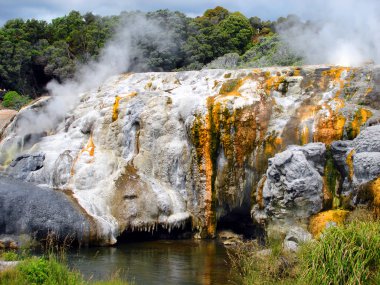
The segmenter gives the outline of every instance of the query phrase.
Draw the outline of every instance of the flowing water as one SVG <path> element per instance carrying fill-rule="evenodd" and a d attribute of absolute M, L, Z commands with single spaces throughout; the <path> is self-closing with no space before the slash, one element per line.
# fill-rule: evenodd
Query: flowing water
<path fill-rule="evenodd" d="M 210 285 L 233 284 L 227 257 L 226 251 L 223 245 L 215 241 L 179 240 L 162 240 L 160 241 L 152 241 L 128 243 L 120 245 L 116 247 L 90 248 L 83 248 L 78 252 L 70 252 L 68 255 L 70 265 L 80 271 L 86 279 L 97 280 L 103 280 L 111 277 L 117 275 L 125 280 L 133 281 L 137 285 Z"/>

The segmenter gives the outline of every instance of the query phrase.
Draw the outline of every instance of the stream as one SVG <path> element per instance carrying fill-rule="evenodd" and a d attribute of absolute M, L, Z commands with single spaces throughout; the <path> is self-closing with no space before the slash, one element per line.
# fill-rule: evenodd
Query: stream
<path fill-rule="evenodd" d="M 124 280 L 132 281 L 133 284 L 140 285 L 211 285 L 234 284 L 231 277 L 227 254 L 224 245 L 215 241 L 193 240 L 160 240 L 158 241 L 151 241 L 127 243 L 122 244 L 115 247 L 99 247 L 81 248 L 80 250 L 68 252 L 68 261 L 70 266 L 80 271 L 87 280 L 107 280 L 113 276 L 117 276 Z"/>

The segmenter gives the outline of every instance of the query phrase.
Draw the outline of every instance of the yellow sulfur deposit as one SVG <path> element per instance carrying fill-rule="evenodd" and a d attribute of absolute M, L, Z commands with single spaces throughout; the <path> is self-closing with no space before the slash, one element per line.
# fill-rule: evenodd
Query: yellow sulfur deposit
<path fill-rule="evenodd" d="M 346 159 L 346 164 L 348 165 L 349 171 L 349 177 L 352 182 L 352 179 L 354 175 L 353 161 L 353 157 L 355 153 L 355 150 L 351 150 Z"/>
<path fill-rule="evenodd" d="M 350 211 L 342 210 L 327 210 L 329 211 L 322 212 L 312 217 L 311 217 L 309 225 L 309 230 L 312 234 L 315 237 L 319 237 L 319 236 L 323 231 L 326 227 L 326 226 L 329 222 L 333 222 L 337 224 L 338 225 L 342 224 L 346 218 L 349 212 Z"/>
<path fill-rule="evenodd" d="M 121 98 L 120 96 L 116 96 L 115 99 L 113 106 L 113 110 L 112 119 L 113 122 L 117 120 L 118 118 L 119 113 L 118 110 L 119 106 L 119 102 Z"/>
<path fill-rule="evenodd" d="M 353 139 L 359 135 L 360 131 L 360 127 L 364 125 L 367 121 L 373 114 L 372 112 L 368 110 L 363 108 L 359 108 L 356 112 L 352 121 L 350 125 L 350 127 L 347 133 L 348 133 L 348 137 L 349 139 Z"/>
<path fill-rule="evenodd" d="M 377 179 L 373 181 L 370 185 L 371 194 L 373 195 L 373 205 L 376 217 L 380 217 L 380 177 L 377 178 Z"/>
<path fill-rule="evenodd" d="M 137 94 L 138 93 L 134 91 L 127 95 L 123 96 L 116 96 L 115 99 L 113 106 L 112 121 L 113 122 L 117 120 L 119 115 L 119 104 L 121 99 L 128 98 L 132 98 L 136 96 Z"/>

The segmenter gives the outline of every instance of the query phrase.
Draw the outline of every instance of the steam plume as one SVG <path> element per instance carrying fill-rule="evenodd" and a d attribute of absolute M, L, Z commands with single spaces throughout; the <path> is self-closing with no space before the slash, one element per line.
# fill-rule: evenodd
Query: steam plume
<path fill-rule="evenodd" d="M 369 61 L 380 63 L 380 34 L 378 28 L 380 25 L 380 1 L 376 0 L 336 0 L 332 1 L 326 1 L 325 6 L 321 9 L 314 11 L 314 21 L 305 23 L 300 22 L 291 24 L 279 25 L 278 30 L 284 41 L 288 43 L 293 50 L 301 54 L 305 59 L 307 64 L 335 64 L 349 66 L 354 66 L 362 64 Z"/>
<path fill-rule="evenodd" d="M 108 42 L 102 51 L 98 59 L 80 67 L 72 80 L 70 80 L 61 84 L 56 81 L 52 81 L 48 83 L 47 88 L 52 97 L 44 111 L 37 113 L 31 111 L 25 112 L 18 122 L 17 130 L 19 135 L 24 135 L 28 133 L 39 133 L 53 128 L 65 115 L 69 111 L 78 103 L 79 98 L 78 94 L 99 86 L 109 77 L 129 70 L 133 67 L 134 70 L 145 70 L 146 66 L 139 59 L 144 59 L 144 54 L 139 46 L 143 43 L 148 43 L 154 47 L 156 51 L 160 51 L 165 50 L 167 46 L 172 46 L 172 31 L 164 30 L 155 20 L 149 19 L 143 14 L 130 14 L 123 17 L 114 37 Z"/>

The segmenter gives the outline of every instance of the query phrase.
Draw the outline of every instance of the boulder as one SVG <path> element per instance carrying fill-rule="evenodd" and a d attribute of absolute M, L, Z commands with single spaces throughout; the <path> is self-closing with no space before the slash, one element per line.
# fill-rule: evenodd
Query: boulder
<path fill-rule="evenodd" d="M 44 166 L 45 154 L 41 153 L 37 153 L 33 154 L 26 154 L 20 155 L 13 160 L 10 164 L 10 166 L 7 170 L 8 174 L 13 177 L 17 179 L 26 179 L 29 174 L 40 169 Z"/>
<path fill-rule="evenodd" d="M 306 230 L 301 227 L 297 226 L 291 228 L 290 229 L 286 235 L 283 246 L 284 246 L 284 249 L 289 250 L 295 252 L 297 251 L 300 244 L 307 242 L 311 240 L 312 240 L 312 235 Z"/>
<path fill-rule="evenodd" d="M 323 180 L 319 171 L 324 168 L 326 148 L 324 144 L 318 143 L 313 143 L 304 146 L 290 147 L 283 152 L 276 155 L 270 159 L 262 194 L 263 199 L 262 208 L 258 205 L 255 205 L 252 212 L 254 219 L 258 222 L 289 224 L 290 225 L 303 221 L 305 222 L 312 215 L 319 212 L 322 208 L 323 200 Z"/>
<path fill-rule="evenodd" d="M 54 233 L 61 239 L 68 237 L 75 239 L 81 242 L 87 243 L 96 229 L 91 227 L 92 223 L 88 219 L 69 199 L 65 194 L 45 188 L 38 187 L 7 178 L 0 178 L 0 218 L 0 234 L 5 235 L 22 235 L 24 234 L 38 238 L 44 238 L 50 233 Z M 17 245 L 11 240 L 6 239 L 3 246 L 12 247 Z"/>

